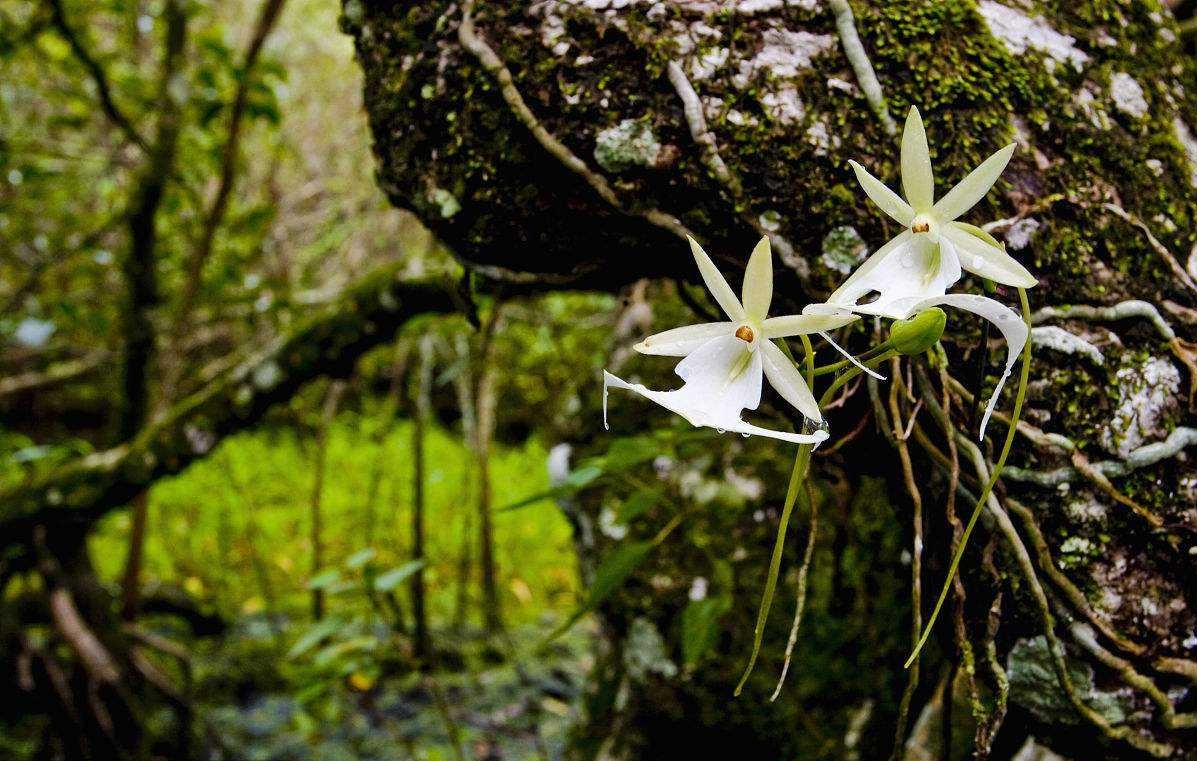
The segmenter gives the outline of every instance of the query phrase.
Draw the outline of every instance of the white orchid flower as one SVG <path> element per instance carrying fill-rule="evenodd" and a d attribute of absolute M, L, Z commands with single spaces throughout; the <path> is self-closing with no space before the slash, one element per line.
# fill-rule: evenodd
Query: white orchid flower
<path fill-rule="evenodd" d="M 604 370 L 604 426 L 609 387 L 628 389 L 685 417 L 692 425 L 770 437 L 790 442 L 818 444 L 828 437 L 823 429 L 810 434 L 789 433 L 765 428 L 743 421 L 741 411 L 759 407 L 763 374 L 780 395 L 809 419 L 823 422 L 819 406 L 803 377 L 774 340 L 790 336 L 823 332 L 848 324 L 858 317 L 848 313 L 795 315 L 767 318 L 773 292 L 771 250 L 767 237 L 756 245 L 746 268 L 741 301 L 698 243 L 690 238 L 691 249 L 706 286 L 730 321 L 678 327 L 646 338 L 634 348 L 642 354 L 683 357 L 675 370 L 685 383 L 679 390 L 655 391 L 640 384 L 629 383 Z"/>
<path fill-rule="evenodd" d="M 971 295 L 949 295 L 945 292 L 960 279 L 964 270 L 1008 286 L 1030 289 L 1038 280 L 1008 253 L 996 239 L 976 226 L 956 220 L 990 192 L 1015 150 L 1013 143 L 994 153 L 938 201 L 934 201 L 934 180 L 923 122 L 916 107 L 909 109 L 901 145 L 901 176 L 904 199 L 854 161 L 849 161 L 865 193 L 884 212 L 906 229 L 875 252 L 823 304 L 810 306 L 803 312 L 830 313 L 843 310 L 904 320 L 932 306 L 945 305 L 973 312 L 995 324 L 1009 344 L 1005 369 L 988 404 L 980 429 L 981 439 L 1002 388 L 1026 342 L 1029 331 L 1014 311 L 992 299 Z M 877 298 L 861 304 L 861 300 L 873 293 Z"/>

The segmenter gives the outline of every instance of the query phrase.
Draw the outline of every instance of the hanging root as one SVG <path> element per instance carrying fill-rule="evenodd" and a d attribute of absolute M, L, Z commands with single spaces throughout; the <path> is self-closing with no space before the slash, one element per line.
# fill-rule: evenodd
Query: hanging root
<path fill-rule="evenodd" d="M 809 533 L 798 575 L 795 613 L 785 650 L 783 666 L 776 687 L 770 698 L 770 702 L 776 701 L 784 684 L 790 665 L 806 602 L 808 574 L 817 540 L 818 526 L 818 506 L 810 478 L 805 481 L 806 494 L 810 509 L 810 524 Z"/>
<path fill-rule="evenodd" d="M 1018 388 L 1011 420 L 1001 451 L 992 475 L 986 482 L 963 534 L 958 548 L 950 564 L 946 579 L 931 615 L 919 641 L 905 664 L 909 668 L 929 636 L 949 589 L 972 531 L 997 480 L 1000 476 L 1011 448 L 1025 396 L 1029 377 L 1030 360 L 1032 341 L 1028 338 L 1024 348 Z M 1030 328 L 1030 309 L 1025 289 L 1020 288 L 1019 292 L 1024 320 Z M 942 415 L 946 418 L 946 412 L 939 408 Z M 933 403 L 928 400 L 928 407 Z"/>
<path fill-rule="evenodd" d="M 1081 698 L 1069 675 L 1064 655 L 1064 649 L 1055 632 L 1054 621 L 1046 593 L 1036 573 L 1032 560 L 1008 515 L 990 488 L 983 492 L 983 503 L 995 519 L 996 525 L 1016 560 L 1016 564 L 1035 601 L 1058 682 L 1070 703 L 1080 716 L 1110 739 L 1124 742 L 1139 750 L 1163 759 L 1172 753 L 1172 747 L 1142 736 L 1129 727 L 1112 725 L 1106 718 L 1086 704 Z M 957 441 L 972 462 L 979 480 L 991 485 L 995 480 L 989 470 L 983 454 L 972 440 L 962 433 L 956 432 Z M 920 384 L 923 388 L 929 411 L 943 423 L 948 422 L 945 411 L 926 394 L 930 392 L 930 383 L 920 371 Z"/>
<path fill-rule="evenodd" d="M 1048 544 L 1031 511 L 1020 502 L 1012 498 L 1007 498 L 1006 502 L 1010 509 L 1020 518 L 1036 552 L 1040 569 L 1044 572 L 1072 607 L 1082 615 L 1109 640 L 1125 652 L 1138 656 L 1146 653 L 1146 648 L 1117 631 L 1097 615 L 1080 590 L 1054 563 Z"/>
<path fill-rule="evenodd" d="M 1011 466 L 1004 470 L 1004 475 L 1012 480 L 1023 481 L 1046 487 L 1052 487 L 1079 477 L 1115 501 L 1128 507 L 1150 524 L 1152 528 L 1158 528 L 1164 522 L 1159 517 L 1121 492 L 1107 477 L 1107 473 L 1125 474 L 1121 469 L 1131 467 L 1131 463 L 1141 458 L 1133 451 L 1126 463 L 1104 462 L 1092 464 L 1071 439 L 1058 433 L 1046 432 L 1020 419 L 1016 427 L 1017 432 L 1042 450 L 1068 455 L 1072 464 L 1071 468 L 1062 468 L 1052 471 L 1037 471 Z M 1177 452 L 1190 443 L 1197 443 L 1197 436 L 1190 438 L 1186 432 L 1194 429 L 1179 428 L 1174 434 L 1174 442 Z M 973 404 L 974 397 L 959 381 L 945 373 L 947 381 L 955 392 L 963 397 L 966 403 Z M 1011 418 L 1000 413 L 994 413 L 993 418 L 1009 426 Z"/>
<path fill-rule="evenodd" d="M 916 643 L 922 626 L 921 609 L 922 605 L 921 580 L 923 541 L 922 498 L 915 479 L 906 436 L 903 431 L 899 389 L 901 378 L 899 358 L 893 358 L 891 373 L 895 381 L 890 387 L 889 406 L 893 427 L 889 432 L 891 441 L 897 448 L 903 472 L 905 487 L 912 503 L 911 602 L 912 620 L 911 624 L 912 642 Z M 904 745 L 910 707 L 919 682 L 920 670 L 917 662 L 911 669 L 900 702 L 891 761 L 900 761 Z M 914 419 L 913 412 L 909 423 L 913 427 Z"/>
<path fill-rule="evenodd" d="M 981 698 L 976 673 L 976 658 L 964 617 L 966 601 L 966 591 L 961 576 L 957 573 L 952 580 L 955 599 L 954 624 L 955 636 L 969 685 L 972 711 L 978 735 L 989 720 L 988 713 Z M 959 482 L 959 459 L 953 430 L 950 426 L 943 429 L 948 445 L 951 466 L 949 486 L 945 503 L 945 516 L 952 531 L 951 549 L 954 555 L 957 551 L 963 539 L 963 527 L 956 514 L 955 507 L 956 488 Z M 942 402 L 945 418 L 950 420 L 952 398 L 949 386 L 944 382 L 942 388 Z M 946 363 L 940 363 L 940 375 L 946 379 Z"/>
<path fill-rule="evenodd" d="M 776 538 L 754 630 L 752 650 L 748 664 L 734 690 L 734 695 L 739 696 L 751 673 L 758 657 L 763 637 L 764 628 L 771 607 L 779 573 L 787 527 L 796 501 L 801 483 L 806 476 L 812 449 L 810 445 L 804 444 L 799 446 L 793 467 L 780 519 Z"/>
<path fill-rule="evenodd" d="M 977 761 L 985 761 L 989 756 L 993 741 L 1006 715 L 1010 687 L 1008 677 L 998 656 L 996 645 L 996 638 L 1001 622 L 1001 604 L 1002 600 L 1001 577 L 994 562 L 995 537 L 991 537 L 985 548 L 983 555 L 983 565 L 993 583 L 994 597 L 987 617 L 985 637 L 983 641 L 984 655 L 996 688 L 993 708 L 986 720 L 978 722 L 976 731 L 974 756 Z"/>
<path fill-rule="evenodd" d="M 1117 673 L 1126 684 L 1143 692 L 1159 710 L 1162 725 L 1169 729 L 1184 729 L 1197 727 L 1197 713 L 1178 714 L 1168 697 L 1158 686 L 1147 677 L 1139 673 L 1130 662 L 1108 651 L 1098 643 L 1093 629 L 1081 622 L 1072 622 L 1069 626 L 1069 631 L 1075 641 L 1101 663 Z"/>
<path fill-rule="evenodd" d="M 848 0 L 831 0 L 830 5 L 835 17 L 837 28 L 845 55 L 852 67 L 862 91 L 875 115 L 885 131 L 892 138 L 898 137 L 898 128 L 889 111 L 881 86 L 856 29 L 854 16 Z"/>
<path fill-rule="evenodd" d="M 501 95 L 513 113 L 547 152 L 580 177 L 606 202 L 615 209 L 631 216 L 638 216 L 684 240 L 692 236 L 689 230 L 674 216 L 655 208 L 646 208 L 635 211 L 628 209 L 604 176 L 594 171 L 579 157 L 547 130 L 531 110 L 517 88 L 512 74 L 492 48 L 477 33 L 473 16 L 475 0 L 464 0 L 458 34 L 462 47 L 473 55 L 484 69 L 493 76 L 499 87 Z"/>

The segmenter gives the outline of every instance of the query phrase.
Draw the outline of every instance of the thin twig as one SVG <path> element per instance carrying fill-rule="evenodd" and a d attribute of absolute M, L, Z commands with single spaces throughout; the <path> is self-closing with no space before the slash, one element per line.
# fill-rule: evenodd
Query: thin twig
<path fill-rule="evenodd" d="M 93 351 L 83 357 L 53 364 L 44 370 L 18 374 L 0 379 L 0 398 L 27 391 L 65 383 L 88 373 L 103 365 L 110 357 L 110 352 L 102 348 Z"/>
<path fill-rule="evenodd" d="M 186 277 L 176 320 L 176 331 L 187 325 L 202 283 L 203 270 L 211 254 L 216 234 L 224 220 L 235 183 L 242 126 L 251 88 L 254 83 L 254 70 L 264 45 L 284 7 L 286 0 L 265 0 L 261 8 L 250 40 L 239 68 L 238 83 L 231 106 L 227 134 L 222 154 L 221 170 L 216 193 L 204 219 L 201 235 L 186 265 Z"/>
<path fill-rule="evenodd" d="M 50 0 L 51 22 L 88 73 L 96 89 L 96 93 L 102 110 L 109 119 L 126 137 L 131 142 L 144 152 L 149 153 L 150 149 L 149 143 L 138 131 L 131 120 L 115 102 L 109 80 L 102 66 L 90 53 L 67 19 L 62 0 Z"/>

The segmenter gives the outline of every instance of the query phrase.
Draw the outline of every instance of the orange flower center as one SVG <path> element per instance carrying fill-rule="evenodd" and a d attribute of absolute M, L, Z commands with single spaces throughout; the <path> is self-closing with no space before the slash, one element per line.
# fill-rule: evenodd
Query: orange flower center
<path fill-rule="evenodd" d="M 748 325 L 742 325 L 736 330 L 734 335 L 741 340 L 750 343 L 754 340 L 754 332 Z"/>

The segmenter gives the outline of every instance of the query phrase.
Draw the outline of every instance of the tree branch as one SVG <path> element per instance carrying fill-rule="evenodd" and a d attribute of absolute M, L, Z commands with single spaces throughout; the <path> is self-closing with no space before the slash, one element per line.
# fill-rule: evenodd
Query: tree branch
<path fill-rule="evenodd" d="M 223 437 L 256 424 L 273 405 L 289 400 L 304 384 L 320 376 L 344 377 L 350 373 L 357 359 L 373 348 L 389 340 L 406 321 L 420 314 L 454 312 L 460 299 L 434 281 L 400 282 L 401 265 L 392 265 L 366 278 L 341 298 L 216 379 L 169 410 L 124 444 L 76 460 L 18 487 L 0 493 L 0 535 L 8 542 L 29 544 L 34 526 L 48 522 L 73 523 L 84 527 L 112 509 L 126 504 L 133 496 L 163 476 L 177 473 L 210 451 Z"/>
<path fill-rule="evenodd" d="M 149 143 L 141 135 L 128 117 L 114 101 L 110 84 L 106 73 L 98 61 L 91 55 L 67 20 L 62 0 L 50 0 L 51 23 L 68 44 L 74 54 L 89 74 L 96 89 L 101 108 L 109 119 L 127 138 L 144 152 L 150 152 Z"/>
<path fill-rule="evenodd" d="M 200 238 L 188 262 L 184 289 L 176 320 L 176 328 L 187 325 L 187 320 L 195 304 L 202 282 L 203 269 L 211 255 L 215 237 L 227 211 L 235 181 L 241 131 L 254 70 L 264 44 L 272 30 L 287 0 L 266 0 L 261 9 L 239 71 L 239 78 L 230 113 L 227 138 L 224 146 L 220 177 L 216 193 L 206 216 Z"/>
<path fill-rule="evenodd" d="M 32 371 L 6 377 L 0 379 L 0 399 L 22 392 L 65 383 L 91 372 L 105 363 L 109 358 L 109 353 L 106 349 L 100 348 L 80 358 L 54 363 L 44 370 Z"/>
<path fill-rule="evenodd" d="M 171 91 L 172 82 L 181 62 L 186 40 L 186 16 L 178 0 L 168 0 L 165 6 L 166 27 L 161 68 L 159 73 L 158 118 L 155 141 L 141 174 L 128 219 L 130 249 L 123 263 L 123 273 L 128 294 L 123 316 L 123 337 L 126 345 L 123 366 L 123 404 L 118 427 L 119 439 L 131 439 L 145 424 L 149 408 L 149 369 L 152 362 L 156 338 L 150 312 L 158 301 L 156 269 L 157 239 L 156 219 L 175 160 L 180 124 L 180 107 Z"/>

